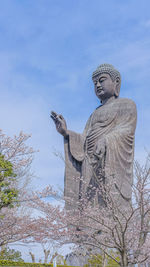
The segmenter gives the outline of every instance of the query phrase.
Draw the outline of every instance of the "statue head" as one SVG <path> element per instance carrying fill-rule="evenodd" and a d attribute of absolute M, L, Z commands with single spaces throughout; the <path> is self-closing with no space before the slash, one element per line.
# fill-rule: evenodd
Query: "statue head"
<path fill-rule="evenodd" d="M 121 76 L 118 70 L 115 69 L 113 65 L 109 64 L 101 64 L 101 65 L 97 67 L 97 69 L 93 72 L 92 77 L 92 81 L 93 79 L 94 84 L 101 75 L 101 74 L 105 74 L 109 75 L 113 83 L 115 83 L 114 96 L 117 98 L 119 96 L 121 83 Z"/>

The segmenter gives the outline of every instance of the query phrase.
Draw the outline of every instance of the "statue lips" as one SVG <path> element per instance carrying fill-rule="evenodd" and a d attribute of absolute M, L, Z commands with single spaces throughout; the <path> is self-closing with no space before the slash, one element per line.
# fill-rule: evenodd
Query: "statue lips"
<path fill-rule="evenodd" d="M 96 92 L 98 96 L 99 95 L 102 93 L 103 93 L 103 88 L 97 88 Z"/>

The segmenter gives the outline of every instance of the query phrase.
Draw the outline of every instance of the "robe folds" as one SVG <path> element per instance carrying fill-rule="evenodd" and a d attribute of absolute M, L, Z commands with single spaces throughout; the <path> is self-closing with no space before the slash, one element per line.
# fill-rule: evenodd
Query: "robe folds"
<path fill-rule="evenodd" d="M 79 202 L 79 196 L 86 194 L 90 184 L 94 183 L 93 167 L 92 162 L 98 144 L 105 143 L 105 152 L 103 162 L 97 164 L 99 173 L 105 177 L 106 182 L 110 179 L 114 179 L 114 190 L 117 190 L 122 198 L 127 200 L 131 200 L 131 195 L 133 176 L 134 139 L 137 115 L 135 103 L 132 100 L 124 98 L 111 98 L 103 105 L 97 108 L 91 115 L 87 122 L 83 133 L 79 134 L 72 131 L 68 131 L 69 137 L 64 139 L 65 155 L 65 175 L 64 194 L 68 202 L 66 200 L 66 209 L 73 209 Z"/>

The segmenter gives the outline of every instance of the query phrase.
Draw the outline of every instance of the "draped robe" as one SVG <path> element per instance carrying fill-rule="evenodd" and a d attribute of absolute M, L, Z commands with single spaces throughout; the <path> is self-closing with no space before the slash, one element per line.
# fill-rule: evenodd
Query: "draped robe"
<path fill-rule="evenodd" d="M 123 98 L 112 98 L 103 105 L 97 108 L 91 115 L 87 122 L 83 133 L 79 134 L 72 131 L 68 131 L 69 137 L 64 139 L 65 155 L 65 178 L 64 193 L 66 200 L 66 208 L 71 209 L 77 207 L 80 196 L 86 194 L 90 185 L 94 185 L 93 167 L 92 162 L 97 145 L 105 140 L 105 153 L 103 163 L 99 163 L 97 158 L 97 164 L 100 175 L 104 175 L 106 182 L 110 179 L 114 179 L 114 185 L 113 189 L 118 191 L 121 199 L 131 200 L 131 191 L 133 176 L 134 139 L 136 124 L 136 118 L 137 116 L 135 103 L 132 100 Z M 95 199 L 96 202 L 100 202 L 100 199 Z"/>

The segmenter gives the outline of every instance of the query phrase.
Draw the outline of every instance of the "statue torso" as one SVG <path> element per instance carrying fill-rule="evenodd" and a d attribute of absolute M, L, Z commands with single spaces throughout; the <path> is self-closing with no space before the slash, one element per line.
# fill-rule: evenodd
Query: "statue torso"
<path fill-rule="evenodd" d="M 130 107 L 133 103 L 130 99 L 120 98 L 116 98 L 118 99 L 113 99 L 107 103 L 99 107 L 92 113 L 85 129 L 85 149 L 89 156 L 93 154 L 93 150 L 98 139 L 104 138 L 107 134 L 113 131 L 113 129 L 121 123 L 123 123 L 124 118 L 127 112 L 127 116 L 128 114 L 128 107 Z"/>

